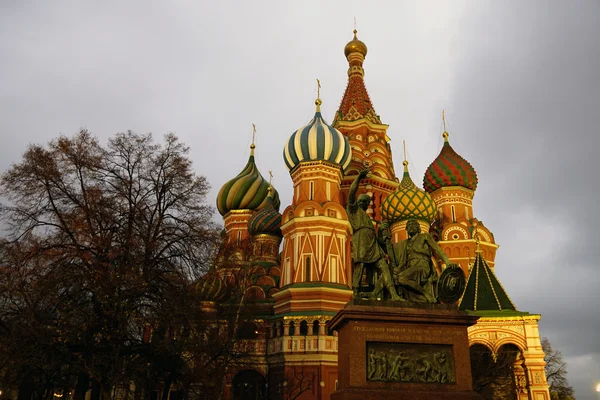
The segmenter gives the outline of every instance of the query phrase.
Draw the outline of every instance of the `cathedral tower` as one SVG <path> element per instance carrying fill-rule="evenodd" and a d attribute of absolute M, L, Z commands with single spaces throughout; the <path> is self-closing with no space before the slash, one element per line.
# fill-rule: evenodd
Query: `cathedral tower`
<path fill-rule="evenodd" d="M 444 144 L 440 153 L 426 170 L 423 182 L 424 189 L 433 197 L 437 206 L 437 216 L 432 229 L 440 246 L 449 257 L 452 262 L 460 265 L 467 276 L 474 259 L 476 241 L 479 236 L 483 257 L 493 266 L 496 251 L 498 247 L 495 243 L 493 234 L 473 214 L 473 199 L 478 182 L 476 172 L 469 162 L 454 151 L 449 142 L 449 133 L 444 129 Z"/>
<path fill-rule="evenodd" d="M 277 314 L 289 312 L 324 311 L 336 312 L 350 299 L 351 293 L 349 288 L 350 264 L 350 228 L 345 209 L 341 204 L 341 192 L 340 185 L 344 171 L 350 163 L 351 152 L 348 140 L 337 130 L 326 123 L 321 114 L 321 100 L 317 97 L 315 117 L 305 126 L 294 132 L 287 142 L 284 149 L 284 160 L 289 170 L 293 183 L 294 192 L 292 202 L 283 212 L 281 228 L 284 238 L 281 260 L 282 271 L 280 292 L 275 295 L 275 310 Z"/>
<path fill-rule="evenodd" d="M 345 46 L 344 53 L 349 64 L 348 75 L 348 83 L 332 125 L 344 134 L 349 141 L 352 152 L 351 162 L 341 183 L 343 195 L 343 204 L 345 205 L 350 186 L 358 172 L 366 166 L 371 166 L 370 176 L 362 181 L 359 192 L 368 194 L 372 199 L 372 203 L 367 211 L 375 221 L 381 221 L 380 206 L 386 196 L 398 187 L 398 180 L 395 175 L 390 144 L 390 139 L 387 135 L 388 125 L 383 124 L 375 111 L 365 85 L 363 63 L 367 53 L 367 46 L 357 38 L 357 31 L 354 29 L 354 38 Z"/>
<path fill-rule="evenodd" d="M 217 199 L 217 208 L 224 220 L 224 226 L 228 241 L 238 243 L 250 237 L 248 230 L 248 222 L 251 217 L 253 212 L 261 209 L 267 206 L 270 184 L 261 174 L 256 166 L 254 152 L 255 152 L 254 135 L 250 149 L 250 155 L 247 163 L 243 170 L 235 177 L 223 185 L 218 194 Z M 271 202 L 273 207 L 278 210 L 280 205 L 279 194 L 275 189 L 273 189 Z"/>

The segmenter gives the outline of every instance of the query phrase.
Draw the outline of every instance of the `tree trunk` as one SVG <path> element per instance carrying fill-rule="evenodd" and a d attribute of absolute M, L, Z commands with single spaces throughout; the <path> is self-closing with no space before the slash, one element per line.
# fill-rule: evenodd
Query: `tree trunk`
<path fill-rule="evenodd" d="M 172 378 L 170 377 L 169 377 L 165 379 L 162 394 L 162 400 L 168 400 L 169 393 L 172 382 Z"/>
<path fill-rule="evenodd" d="M 18 396 L 17 400 L 32 400 L 33 392 L 33 382 L 30 376 L 26 375 L 21 382 L 18 389 Z"/>
<path fill-rule="evenodd" d="M 73 400 L 84 400 L 89 387 L 90 382 L 89 375 L 85 372 L 81 372 L 78 377 L 74 392 Z"/>
<path fill-rule="evenodd" d="M 101 388 L 99 382 L 95 379 L 93 379 L 91 385 L 91 395 L 90 400 L 100 400 L 100 396 Z"/>

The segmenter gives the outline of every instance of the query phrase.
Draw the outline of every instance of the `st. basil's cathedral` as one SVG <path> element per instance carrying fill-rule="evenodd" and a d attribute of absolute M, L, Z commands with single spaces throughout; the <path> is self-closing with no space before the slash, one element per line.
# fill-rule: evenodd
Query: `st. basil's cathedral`
<path fill-rule="evenodd" d="M 423 232 L 429 232 L 452 262 L 461 266 L 467 278 L 464 293 L 458 303 L 459 309 L 479 317 L 477 323 L 469 328 L 468 337 L 472 356 L 497 361 L 507 354 L 512 354 L 513 372 L 509 383 L 514 399 L 550 399 L 538 326 L 540 315 L 519 311 L 494 273 L 497 246 L 492 231 L 477 218 L 472 204 L 479 179 L 472 165 L 452 148 L 448 131 L 443 131 L 444 145 L 424 173 L 422 188 L 418 186 L 408 172 L 408 162 L 404 159 L 402 177 L 397 177 L 393 163 L 388 127 L 376 112 L 365 85 L 363 65 L 368 47 L 358 39 L 356 29 L 354 37 L 343 49 L 349 65 L 347 86 L 330 126 L 321 113 L 321 99 L 317 97 L 314 117 L 290 136 L 283 150 L 283 160 L 293 182 L 293 201 L 281 210 L 278 192 L 256 167 L 254 142 L 247 163 L 238 175 L 223 185 L 217 197 L 217 207 L 224 220 L 225 243 L 236 250 L 204 283 L 204 306 L 213 306 L 223 299 L 227 288 L 214 280 L 224 282 L 231 269 L 243 270 L 245 275 L 245 299 L 254 304 L 255 324 L 244 339 L 250 344 L 250 362 L 241 370 L 232 372 L 225 391 L 225 397 L 236 399 L 272 398 L 267 393 L 288 393 L 284 397 L 304 399 L 328 399 L 336 389 L 338 376 L 338 333 L 328 329 L 327 324 L 352 298 L 351 228 L 346 209 L 350 186 L 360 171 L 368 165 L 371 173 L 360 182 L 358 194 L 367 194 L 371 199 L 367 212 L 376 227 L 384 220 L 389 224 L 393 243 L 407 238 L 406 222 L 416 218 Z M 440 260 L 435 260 L 438 272 L 446 268 Z"/>

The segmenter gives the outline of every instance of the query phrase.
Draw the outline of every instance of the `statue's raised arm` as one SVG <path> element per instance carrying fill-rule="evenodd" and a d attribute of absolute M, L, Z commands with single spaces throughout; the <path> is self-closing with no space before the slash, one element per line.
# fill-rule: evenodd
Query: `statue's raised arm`
<path fill-rule="evenodd" d="M 366 177 L 370 171 L 370 167 L 367 167 L 362 170 L 359 173 L 353 182 L 350 188 L 348 196 L 348 204 L 353 206 L 357 203 L 357 199 L 356 195 L 358 191 L 359 185 L 361 180 Z"/>

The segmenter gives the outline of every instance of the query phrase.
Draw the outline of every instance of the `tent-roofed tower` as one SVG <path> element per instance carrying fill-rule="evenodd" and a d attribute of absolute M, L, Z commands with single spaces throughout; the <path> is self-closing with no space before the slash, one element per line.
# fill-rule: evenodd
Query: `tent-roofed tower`
<path fill-rule="evenodd" d="M 513 383 L 519 400 L 538 399 L 549 399 L 548 385 L 546 381 L 544 355 L 541 344 L 538 322 L 542 316 L 538 314 L 532 314 L 518 310 L 497 277 L 484 258 L 483 253 L 476 238 L 475 260 L 469 276 L 465 291 L 458 308 L 480 317 L 476 324 L 468 328 L 469 341 L 472 351 L 472 363 L 474 355 L 473 348 L 491 354 L 491 359 L 498 360 L 503 358 L 498 356 L 504 351 L 511 348 L 516 349 L 515 359 L 509 361 L 513 362 Z"/>
<path fill-rule="evenodd" d="M 349 64 L 348 75 L 348 83 L 332 125 L 347 137 L 352 151 L 352 158 L 348 169 L 342 180 L 341 186 L 344 194 L 344 206 L 351 185 L 356 174 L 367 165 L 371 167 L 371 175 L 362 181 L 358 193 L 365 193 L 372 197 L 372 203 L 367 211 L 373 219 L 381 221 L 380 206 L 386 196 L 398 187 L 398 180 L 395 175 L 390 144 L 390 139 L 387 134 L 388 125 L 383 124 L 376 112 L 365 85 L 363 63 L 367 53 L 367 46 L 357 38 L 357 31 L 354 29 L 354 38 L 344 47 L 344 53 Z"/>

